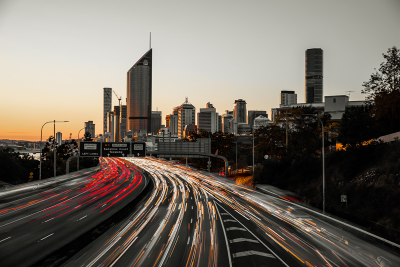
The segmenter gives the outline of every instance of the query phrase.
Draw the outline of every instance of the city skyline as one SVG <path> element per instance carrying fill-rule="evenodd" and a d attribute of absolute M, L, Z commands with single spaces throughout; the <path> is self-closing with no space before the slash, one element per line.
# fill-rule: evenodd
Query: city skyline
<path fill-rule="evenodd" d="M 365 96 L 361 94 L 362 85 L 383 61 L 382 53 L 392 46 L 400 47 L 400 35 L 393 34 L 400 23 L 400 1 L 365 1 L 321 3 L 316 1 L 281 3 L 253 1 L 249 4 L 239 2 L 221 3 L 206 2 L 189 4 L 178 2 L 160 3 L 126 2 L 116 5 L 100 0 L 94 5 L 80 2 L 56 3 L 48 1 L 0 1 L 0 33 L 3 37 L 0 46 L 0 55 L 2 59 L 0 87 L 2 92 L 1 119 L 0 139 L 9 139 L 33 141 L 40 139 L 40 128 L 46 121 L 67 119 L 69 123 L 56 124 L 56 131 L 75 139 L 84 122 L 91 121 L 98 125 L 96 134 L 102 133 L 103 117 L 103 88 L 110 87 L 122 98 L 122 104 L 126 105 L 126 72 L 149 48 L 149 32 L 152 32 L 152 46 L 155 50 L 153 64 L 152 111 L 159 110 L 163 115 L 161 124 L 165 124 L 165 115 L 171 114 L 173 108 L 181 104 L 187 95 L 197 109 L 209 102 L 213 103 L 220 115 L 225 110 L 232 110 L 234 99 L 246 99 L 248 110 L 266 110 L 269 115 L 272 108 L 279 107 L 280 94 L 282 90 L 295 91 L 299 103 L 305 103 L 304 91 L 305 77 L 304 54 L 307 49 L 320 48 L 324 51 L 324 96 L 343 95 L 352 90 L 350 100 L 364 100 Z M 43 141 L 53 134 L 52 127 L 44 126 L 43 131 Z M 152 11 L 131 16 L 130 10 L 149 10 L 150 6 Z M 130 25 L 136 21 L 147 21 L 134 29 Z M 112 94 L 112 106 L 117 106 L 118 100 Z M 312 12 L 314 17 L 303 16 L 307 12 Z"/>

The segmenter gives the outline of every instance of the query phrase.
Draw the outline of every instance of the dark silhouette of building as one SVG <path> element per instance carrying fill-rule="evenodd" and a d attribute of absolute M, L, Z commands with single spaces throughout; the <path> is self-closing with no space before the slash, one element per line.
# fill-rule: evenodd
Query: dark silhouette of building
<path fill-rule="evenodd" d="M 120 106 L 114 106 L 114 138 L 115 142 L 120 142 L 120 115 L 121 111 Z"/>
<path fill-rule="evenodd" d="M 246 101 L 242 99 L 237 99 L 239 100 L 235 100 L 233 113 L 233 117 L 235 118 L 238 123 L 246 123 Z"/>
<path fill-rule="evenodd" d="M 152 111 L 151 128 L 151 133 L 154 134 L 158 134 L 159 130 L 161 129 L 162 113 L 161 111 Z"/>
<path fill-rule="evenodd" d="M 120 123 L 120 138 L 122 139 L 126 137 L 126 135 L 127 129 L 126 131 L 127 125 L 127 106 L 125 105 L 121 105 Z"/>
<path fill-rule="evenodd" d="M 150 133 L 151 131 L 152 84 L 152 49 L 150 49 L 134 64 L 127 74 L 127 131 L 131 130 L 134 133 L 142 132 L 143 133 Z"/>
<path fill-rule="evenodd" d="M 261 115 L 268 117 L 268 115 L 266 111 L 256 110 L 249 110 L 248 112 L 247 123 L 252 129 L 254 125 L 254 122 L 255 118 Z"/>
<path fill-rule="evenodd" d="M 323 103 L 323 50 L 319 48 L 314 48 L 312 49 L 307 49 L 305 52 L 305 93 L 306 103 Z"/>

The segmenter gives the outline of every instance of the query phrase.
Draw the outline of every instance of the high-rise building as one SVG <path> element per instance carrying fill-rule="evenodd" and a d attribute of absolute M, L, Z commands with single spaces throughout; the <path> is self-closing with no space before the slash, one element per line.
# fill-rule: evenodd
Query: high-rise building
<path fill-rule="evenodd" d="M 120 136 L 120 116 L 121 110 L 120 106 L 114 106 L 114 141 L 116 142 L 120 142 L 121 137 Z"/>
<path fill-rule="evenodd" d="M 179 105 L 178 114 L 178 136 L 179 138 L 183 138 L 183 132 L 185 128 L 186 125 L 191 124 L 195 125 L 195 108 L 192 104 L 188 102 L 188 98 L 187 97 L 185 101 L 180 107 Z"/>
<path fill-rule="evenodd" d="M 246 123 L 246 101 L 242 99 L 237 99 L 239 100 L 235 100 L 233 113 L 233 117 L 236 119 L 237 123 Z"/>
<path fill-rule="evenodd" d="M 170 129 L 168 128 L 170 128 L 170 116 L 172 115 L 166 115 L 166 128 Z"/>
<path fill-rule="evenodd" d="M 229 131 L 230 125 L 229 121 L 233 118 L 233 111 L 226 110 L 222 116 L 222 130 L 224 133 L 228 133 Z"/>
<path fill-rule="evenodd" d="M 249 110 L 248 113 L 247 119 L 247 123 L 252 129 L 254 125 L 254 122 L 255 118 L 261 115 L 265 116 L 263 117 L 268 117 L 267 113 L 266 111 L 256 110 Z"/>
<path fill-rule="evenodd" d="M 297 103 L 297 94 L 295 94 L 295 91 L 288 91 L 285 90 L 281 91 L 281 99 L 280 104 L 281 106 L 285 106 L 295 104 Z"/>
<path fill-rule="evenodd" d="M 152 84 L 152 49 L 150 49 L 137 61 L 127 73 L 127 131 L 130 130 L 134 133 L 142 132 L 143 133 L 150 133 L 151 131 Z"/>
<path fill-rule="evenodd" d="M 113 111 L 109 111 L 107 114 L 107 132 L 111 133 L 110 134 L 107 141 L 110 142 L 114 142 L 114 113 Z"/>
<path fill-rule="evenodd" d="M 158 133 L 161 128 L 162 112 L 160 111 L 152 111 L 151 126 L 151 133 L 155 134 L 159 134 Z"/>
<path fill-rule="evenodd" d="M 305 93 L 306 103 L 323 103 L 323 50 L 319 48 L 314 48 L 312 49 L 307 49 L 305 52 Z"/>
<path fill-rule="evenodd" d="M 56 140 L 57 146 L 63 145 L 62 144 L 62 133 L 61 132 L 57 132 L 56 135 Z"/>
<path fill-rule="evenodd" d="M 91 138 L 95 138 L 95 124 L 93 124 L 93 121 L 89 121 L 84 123 L 85 131 L 84 129 L 85 133 L 88 132 L 90 133 L 91 137 Z"/>
<path fill-rule="evenodd" d="M 126 137 L 126 135 L 127 129 L 126 131 L 127 125 L 127 105 L 121 105 L 120 123 L 120 138 L 122 139 Z"/>
<path fill-rule="evenodd" d="M 103 88 L 103 134 L 104 136 L 107 131 L 107 112 L 111 111 L 112 101 L 112 88 Z"/>
<path fill-rule="evenodd" d="M 169 130 L 172 134 L 176 134 L 177 136 L 178 132 L 178 115 L 172 115 L 171 113 L 170 118 L 170 125 Z"/>
<path fill-rule="evenodd" d="M 221 115 L 217 115 L 218 117 L 218 123 L 217 130 L 218 132 L 222 132 L 222 116 Z"/>
<path fill-rule="evenodd" d="M 218 131 L 218 114 L 213 106 L 209 101 L 206 105 L 206 108 L 200 108 L 200 112 L 198 113 L 197 114 L 197 119 L 198 127 L 196 127 L 200 130 L 203 130 L 212 133 Z"/>

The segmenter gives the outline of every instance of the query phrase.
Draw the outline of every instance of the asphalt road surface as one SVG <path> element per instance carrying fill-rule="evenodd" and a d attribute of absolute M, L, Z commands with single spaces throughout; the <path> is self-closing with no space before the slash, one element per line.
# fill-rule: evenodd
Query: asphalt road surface
<path fill-rule="evenodd" d="M 0 266 L 28 266 L 76 238 L 113 214 L 138 196 L 147 182 L 139 170 L 145 170 L 153 184 L 152 191 L 143 198 L 135 210 L 121 220 L 115 222 L 105 231 L 77 252 L 58 262 L 54 261 L 51 266 L 245 266 L 400 266 L 400 258 L 387 250 L 364 241 L 337 227 L 307 213 L 300 207 L 246 187 L 237 185 L 227 179 L 160 160 L 149 158 L 126 158 L 122 159 L 102 159 L 102 168 L 100 172 L 90 177 L 74 180 L 57 188 L 25 197 L 19 202 L 14 200 L 0 206 Z"/>
<path fill-rule="evenodd" d="M 155 186 L 151 196 L 140 208 L 123 222 L 115 226 L 67 261 L 63 266 L 381 266 L 385 263 L 389 266 L 400 266 L 400 258 L 385 250 L 365 242 L 338 228 L 303 212 L 299 207 L 245 187 L 239 186 L 224 179 L 167 162 L 148 158 L 144 159 L 126 158 L 127 160 L 148 171 L 154 179 Z"/>
<path fill-rule="evenodd" d="M 16 199 L 7 189 L 7 194 L 0 199 L 0 266 L 28 266 L 68 243 L 114 214 L 118 210 L 134 199 L 143 189 L 145 185 L 143 177 L 138 169 L 125 161 L 117 159 L 103 159 L 101 161 L 101 171 L 89 176 L 70 180 L 64 183 L 54 185 L 50 190 L 48 184 L 44 189 L 33 186 L 28 196 L 25 187 L 22 199 Z"/>

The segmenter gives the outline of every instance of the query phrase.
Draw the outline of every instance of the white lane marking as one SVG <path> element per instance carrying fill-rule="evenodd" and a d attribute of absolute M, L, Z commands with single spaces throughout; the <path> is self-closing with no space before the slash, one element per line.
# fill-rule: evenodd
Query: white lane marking
<path fill-rule="evenodd" d="M 236 222 L 236 221 L 231 219 L 227 219 L 222 222 Z"/>
<path fill-rule="evenodd" d="M 231 231 L 235 230 L 246 231 L 246 229 L 238 227 L 230 227 L 225 229 L 227 230 L 225 231 Z"/>
<path fill-rule="evenodd" d="M 188 238 L 187 244 L 189 244 L 190 240 L 190 235 Z"/>
<path fill-rule="evenodd" d="M 10 238 L 11 238 L 11 236 L 2 240 L 0 240 L 0 242 L 2 242 Z"/>
<path fill-rule="evenodd" d="M 193 209 L 193 205 L 191 208 Z"/>
<path fill-rule="evenodd" d="M 227 238 L 225 229 L 223 223 L 221 219 L 221 215 L 218 208 L 215 204 L 215 200 L 214 202 L 214 205 L 220 219 L 219 221 L 220 221 L 224 235 L 224 236 L 226 243 L 227 252 L 228 254 L 229 266 L 232 267 L 231 256 L 230 250 L 229 247 L 228 240 Z"/>
<path fill-rule="evenodd" d="M 286 266 L 289 267 L 291 267 L 287 264 L 275 253 L 267 246 L 254 234 L 241 223 L 241 222 L 237 220 L 237 222 L 243 226 L 243 227 L 247 229 L 250 234 L 251 234 L 263 245 L 277 258 Z M 218 207 L 219 206 L 226 212 L 232 216 L 232 218 L 237 219 L 233 216 L 226 210 L 220 205 L 218 203 Z"/>
<path fill-rule="evenodd" d="M 235 253 L 233 254 L 233 258 L 247 256 L 257 255 L 271 258 L 275 258 L 272 254 L 266 253 L 250 250 L 251 251 L 247 251 Z"/>
<path fill-rule="evenodd" d="M 233 243 L 243 242 L 247 242 L 260 243 L 256 240 L 249 239 L 243 238 L 239 238 L 231 240 L 228 242 Z"/>
<path fill-rule="evenodd" d="M 230 215 L 227 213 L 221 213 L 221 215 Z"/>
<path fill-rule="evenodd" d="M 193 221 L 192 217 L 190 223 L 192 223 L 192 219 Z"/>
<path fill-rule="evenodd" d="M 54 233 L 51 234 L 43 238 L 36 242 L 40 242 L 40 241 L 45 239 L 53 235 Z"/>
<path fill-rule="evenodd" d="M 84 218 L 88 216 L 86 214 L 85 216 L 77 220 L 78 221 L 82 220 Z"/>

